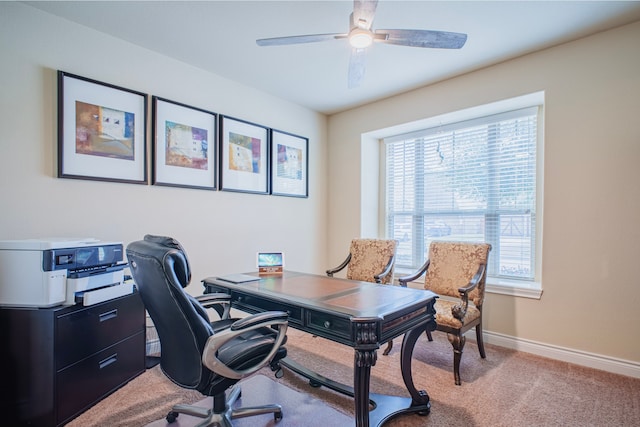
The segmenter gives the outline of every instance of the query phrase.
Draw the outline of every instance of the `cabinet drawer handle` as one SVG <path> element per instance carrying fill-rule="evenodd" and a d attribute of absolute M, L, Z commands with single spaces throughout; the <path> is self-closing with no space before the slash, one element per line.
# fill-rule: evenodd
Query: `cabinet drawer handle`
<path fill-rule="evenodd" d="M 117 353 L 116 353 L 103 360 L 99 362 L 99 369 L 102 369 L 116 362 L 117 360 Z"/>
<path fill-rule="evenodd" d="M 106 321 L 110 319 L 118 317 L 117 316 L 117 309 L 115 309 L 108 312 L 100 314 L 99 317 L 99 321 L 102 322 Z"/>

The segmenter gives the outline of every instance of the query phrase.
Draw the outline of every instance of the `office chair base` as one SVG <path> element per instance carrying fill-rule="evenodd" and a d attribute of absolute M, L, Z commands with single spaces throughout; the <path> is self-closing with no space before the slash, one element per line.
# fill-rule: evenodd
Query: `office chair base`
<path fill-rule="evenodd" d="M 282 407 L 276 404 L 270 404 L 252 407 L 232 408 L 236 400 L 240 397 L 241 389 L 239 385 L 235 385 L 231 390 L 227 399 L 226 411 L 219 413 L 214 413 L 213 409 L 209 409 L 190 405 L 179 404 L 174 406 L 166 418 L 168 423 L 174 422 L 180 413 L 205 419 L 195 427 L 232 427 L 231 419 L 233 419 L 265 414 L 272 413 L 276 422 L 283 418 Z"/>

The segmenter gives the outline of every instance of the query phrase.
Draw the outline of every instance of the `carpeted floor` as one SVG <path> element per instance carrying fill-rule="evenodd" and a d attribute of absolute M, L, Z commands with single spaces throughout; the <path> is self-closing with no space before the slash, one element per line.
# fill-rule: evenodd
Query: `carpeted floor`
<path fill-rule="evenodd" d="M 487 358 L 481 360 L 474 342 L 468 340 L 461 366 L 462 386 L 454 386 L 452 370 L 452 351 L 445 334 L 435 333 L 433 343 L 421 336 L 416 346 L 412 365 L 414 382 L 418 389 L 425 389 L 431 398 L 432 408 L 429 416 L 404 415 L 391 420 L 384 426 L 393 427 L 436 426 L 510 426 L 640 426 L 640 380 L 552 360 L 486 344 Z M 70 423 L 69 427 L 104 426 L 137 427 L 163 418 L 173 403 L 194 403 L 204 398 L 197 393 L 183 390 L 171 383 L 156 366 L 132 381 Z M 327 377 L 348 384 L 352 384 L 353 349 L 289 328 L 288 352 L 291 358 Z M 407 396 L 400 372 L 400 339 L 389 356 L 383 356 L 379 351 L 376 365 L 372 368 L 371 393 Z M 327 389 L 310 387 L 307 380 L 285 369 L 285 376 L 277 381 L 269 369 L 263 369 L 260 373 L 290 388 L 321 401 L 348 416 L 353 418 L 353 400 Z M 243 393 L 251 393 L 250 389 L 243 389 Z"/>

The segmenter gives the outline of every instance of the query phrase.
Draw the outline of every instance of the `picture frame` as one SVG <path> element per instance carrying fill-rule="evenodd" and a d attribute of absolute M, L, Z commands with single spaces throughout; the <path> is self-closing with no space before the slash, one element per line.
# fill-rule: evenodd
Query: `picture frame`
<path fill-rule="evenodd" d="M 82 179 L 140 184 L 148 184 L 146 131 L 147 127 L 147 95 L 143 93 L 58 70 L 58 178 Z"/>
<path fill-rule="evenodd" d="M 219 186 L 222 191 L 231 191 L 261 194 L 269 194 L 270 187 L 269 172 L 269 141 L 270 133 L 267 127 L 227 116 L 220 116 L 220 146 L 219 151 L 220 177 Z"/>
<path fill-rule="evenodd" d="M 258 252 L 256 255 L 256 265 L 258 269 L 259 276 L 268 275 L 280 275 L 283 273 L 285 264 L 284 261 L 284 252 Z"/>
<path fill-rule="evenodd" d="M 275 195 L 308 198 L 308 146 L 309 142 L 308 138 L 277 130 L 271 130 L 271 194 Z"/>
<path fill-rule="evenodd" d="M 153 95 L 152 99 L 153 135 L 153 168 L 152 185 L 181 187 L 210 190 L 216 190 L 216 171 L 217 114 L 212 112 L 173 101 Z"/>

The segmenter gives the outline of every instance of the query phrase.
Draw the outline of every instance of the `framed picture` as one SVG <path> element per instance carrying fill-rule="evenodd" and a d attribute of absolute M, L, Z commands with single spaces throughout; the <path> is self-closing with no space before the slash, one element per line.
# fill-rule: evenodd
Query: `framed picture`
<path fill-rule="evenodd" d="M 216 125 L 217 117 L 215 113 L 185 105 L 155 96 L 152 97 L 153 126 L 153 173 L 152 184 L 159 185 L 183 187 L 212 190 L 216 190 Z"/>
<path fill-rule="evenodd" d="M 147 126 L 147 94 L 96 81 L 58 70 L 58 177 L 143 184 L 147 184 L 146 130 Z"/>
<path fill-rule="evenodd" d="M 306 138 L 272 129 L 271 138 L 271 181 L 271 190 L 274 195 L 301 197 L 308 197 L 308 139 Z"/>
<path fill-rule="evenodd" d="M 221 116 L 220 125 L 220 190 L 265 194 L 269 194 L 269 131 L 266 127 L 225 116 Z"/>

